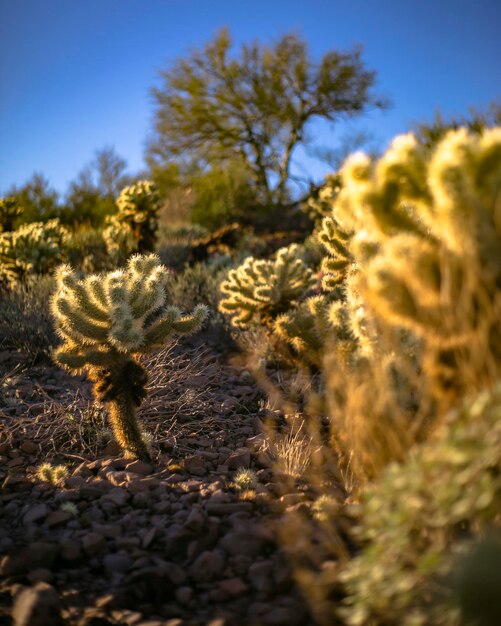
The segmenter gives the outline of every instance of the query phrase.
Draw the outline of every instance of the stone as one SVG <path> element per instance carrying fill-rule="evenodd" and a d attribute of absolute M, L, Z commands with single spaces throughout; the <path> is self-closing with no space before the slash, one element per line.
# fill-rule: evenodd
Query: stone
<path fill-rule="evenodd" d="M 177 588 L 175 592 L 175 597 L 177 601 L 183 606 L 189 607 L 192 602 L 194 595 L 193 589 L 187 586 L 183 586 Z"/>
<path fill-rule="evenodd" d="M 209 582 L 221 576 L 224 570 L 225 564 L 224 554 L 218 550 L 212 551 L 205 551 L 200 554 L 190 567 L 190 574 L 193 580 L 197 582 Z"/>
<path fill-rule="evenodd" d="M 110 554 L 105 555 L 103 559 L 103 565 L 106 571 L 111 574 L 122 573 L 127 572 L 130 568 L 132 564 L 132 560 L 130 556 L 125 552 Z"/>
<path fill-rule="evenodd" d="M 142 476 L 146 476 L 152 474 L 154 469 L 152 464 L 139 460 L 134 460 L 126 465 L 126 471 L 134 473 Z"/>
<path fill-rule="evenodd" d="M 209 501 L 206 506 L 206 510 L 208 514 L 213 515 L 231 515 L 235 513 L 246 512 L 250 512 L 253 508 L 253 503 L 246 501 L 238 502 L 218 503 L 214 503 Z"/>
<path fill-rule="evenodd" d="M 45 518 L 49 514 L 50 510 L 46 504 L 42 503 L 35 506 L 31 508 L 24 514 L 23 519 L 23 524 L 26 525 L 39 521 Z"/>
<path fill-rule="evenodd" d="M 227 465 L 230 470 L 235 470 L 241 468 L 249 468 L 251 460 L 251 454 L 249 448 L 239 448 L 229 456 L 226 462 Z"/>
<path fill-rule="evenodd" d="M 33 583 L 40 582 L 44 582 L 49 583 L 53 580 L 53 576 L 52 572 L 48 569 L 44 568 L 39 568 L 31 571 L 27 576 L 28 580 Z"/>
<path fill-rule="evenodd" d="M 197 455 L 193 455 L 184 459 L 183 464 L 184 469 L 188 472 L 197 476 L 204 476 L 207 472 L 206 464 L 203 458 Z"/>
<path fill-rule="evenodd" d="M 102 500 L 111 502 L 117 506 L 124 506 L 128 501 L 130 497 L 126 490 L 120 487 L 113 487 L 109 492 L 102 496 Z"/>
<path fill-rule="evenodd" d="M 45 521 L 49 528 L 59 525 L 64 524 L 71 519 L 73 519 L 73 516 L 71 512 L 62 510 L 58 510 L 50 513 L 47 517 Z"/>
<path fill-rule="evenodd" d="M 8 555 L 3 558 L 0 565 L 0 574 L 4 576 L 9 576 L 23 574 L 36 569 L 49 567 L 60 552 L 60 548 L 57 544 L 45 542 L 34 542 L 12 555 Z"/>
<path fill-rule="evenodd" d="M 253 557 L 258 555 L 262 549 L 265 543 L 263 537 L 259 536 L 252 524 L 245 523 L 240 523 L 231 529 L 219 542 L 219 546 L 232 556 L 240 555 L 244 555 Z"/>
<path fill-rule="evenodd" d="M 97 554 L 103 550 L 106 545 L 106 541 L 103 535 L 99 533 L 93 532 L 89 532 L 82 537 L 82 546 L 84 551 L 88 556 L 92 556 Z"/>
<path fill-rule="evenodd" d="M 268 560 L 253 563 L 249 568 L 248 577 L 252 585 L 257 591 L 262 592 L 271 587 L 271 578 L 273 570 L 273 562 Z"/>
<path fill-rule="evenodd" d="M 239 596 L 244 594 L 248 591 L 248 587 L 241 578 L 237 577 L 229 579 L 223 580 L 219 582 L 218 587 L 222 592 L 228 596 L 233 597 Z"/>
<path fill-rule="evenodd" d="M 37 453 L 39 449 L 39 446 L 35 443 L 29 440 L 25 440 L 20 446 L 20 450 L 25 453 L 29 455 Z"/>
<path fill-rule="evenodd" d="M 26 589 L 19 594 L 16 598 L 12 610 L 12 615 L 14 626 L 63 626 L 63 621 L 61 617 L 59 598 L 55 589 L 47 583 L 39 582 L 34 587 Z"/>

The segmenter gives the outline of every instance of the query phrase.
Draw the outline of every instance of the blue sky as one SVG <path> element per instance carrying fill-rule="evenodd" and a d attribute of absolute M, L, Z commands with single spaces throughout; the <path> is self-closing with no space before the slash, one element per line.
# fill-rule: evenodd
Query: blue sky
<path fill-rule="evenodd" d="M 62 192 L 83 166 L 93 158 L 95 150 L 111 144 L 127 160 L 131 173 L 142 168 L 145 141 L 152 124 L 151 86 L 158 83 L 158 71 L 170 61 L 207 42 L 221 26 L 228 26 L 236 43 L 256 39 L 269 42 L 292 30 L 308 40 L 312 54 L 318 56 L 330 49 L 349 49 L 358 42 L 365 46 L 364 58 L 367 66 L 378 71 L 378 90 L 390 97 L 394 105 L 387 113 L 373 113 L 355 125 L 371 131 L 378 146 L 383 147 L 393 135 L 407 130 L 412 122 L 431 118 L 438 107 L 446 114 L 463 114 L 470 105 L 481 108 L 501 96 L 501 1 L 495 0 L 0 0 L 0 191 L 25 182 L 35 170 L 44 173 L 54 187 Z M 327 167 L 303 160 L 303 165 L 320 177 Z M 316 129 L 325 145 L 334 140 L 321 124 Z"/>

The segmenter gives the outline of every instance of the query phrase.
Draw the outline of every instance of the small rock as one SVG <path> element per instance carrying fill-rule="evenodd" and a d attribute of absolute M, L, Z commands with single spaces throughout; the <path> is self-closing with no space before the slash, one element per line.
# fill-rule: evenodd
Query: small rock
<path fill-rule="evenodd" d="M 7 555 L 2 559 L 0 567 L 0 574 L 7 576 L 22 574 L 40 568 L 45 568 L 51 565 L 61 548 L 56 544 L 43 542 L 34 542 L 13 555 Z"/>
<path fill-rule="evenodd" d="M 47 526 L 51 527 L 63 524 L 74 517 L 71 512 L 62 510 L 58 510 L 50 513 L 46 519 Z"/>
<path fill-rule="evenodd" d="M 246 524 L 240 523 L 229 531 L 219 542 L 219 546 L 232 556 L 240 555 L 244 555 L 253 557 L 258 555 L 263 547 L 265 542 L 264 538 L 257 534 L 255 528 L 250 524 Z"/>
<path fill-rule="evenodd" d="M 37 453 L 39 449 L 38 445 L 33 442 L 29 440 L 25 440 L 20 446 L 20 450 L 25 453 L 30 455 L 33 454 Z"/>
<path fill-rule="evenodd" d="M 206 508 L 207 513 L 214 515 L 230 515 L 235 513 L 244 512 L 248 512 L 252 511 L 253 507 L 252 503 L 247 501 L 237 502 L 219 503 L 215 503 L 208 501 Z"/>
<path fill-rule="evenodd" d="M 103 558 L 103 564 L 106 571 L 111 574 L 119 573 L 123 573 L 127 572 L 130 568 L 132 564 L 132 559 L 127 553 L 123 552 L 122 553 L 108 554 Z"/>
<path fill-rule="evenodd" d="M 31 508 L 23 517 L 23 524 L 26 525 L 33 523 L 45 518 L 49 513 L 50 511 L 46 504 L 42 503 Z"/>
<path fill-rule="evenodd" d="M 89 532 L 83 536 L 82 541 L 82 546 L 85 553 L 90 556 L 97 554 L 102 551 L 106 544 L 106 541 L 103 535 L 95 532 Z"/>
<path fill-rule="evenodd" d="M 203 458 L 197 455 L 193 455 L 184 459 L 183 464 L 184 469 L 188 472 L 197 476 L 204 476 L 207 472 L 206 464 Z"/>
<path fill-rule="evenodd" d="M 153 465 L 140 460 L 136 460 L 131 462 L 126 465 L 126 471 L 135 473 L 142 476 L 146 476 L 153 473 Z"/>
<path fill-rule="evenodd" d="M 219 583 L 219 587 L 230 596 L 237 596 L 247 592 L 248 587 L 241 578 L 236 577 L 234 578 L 224 580 Z"/>
<path fill-rule="evenodd" d="M 192 588 L 187 586 L 183 586 L 176 589 L 175 594 L 176 599 L 181 605 L 186 606 L 190 606 L 193 599 L 194 593 Z"/>
<path fill-rule="evenodd" d="M 44 582 L 49 583 L 53 580 L 53 576 L 52 572 L 48 569 L 44 568 L 40 568 L 33 570 L 29 573 L 27 577 L 29 581 L 33 583 L 40 582 Z"/>
<path fill-rule="evenodd" d="M 209 582 L 221 576 L 224 570 L 225 564 L 224 556 L 221 551 L 216 550 L 214 551 L 203 551 L 194 562 L 190 568 L 190 576 L 197 582 Z"/>
<path fill-rule="evenodd" d="M 112 502 L 117 506 L 123 506 L 126 504 L 130 497 L 126 490 L 120 487 L 113 487 L 109 492 L 102 496 L 102 501 L 108 501 Z"/>
<path fill-rule="evenodd" d="M 12 611 L 12 616 L 15 626 L 62 626 L 63 622 L 60 611 L 60 605 L 58 595 L 55 589 L 46 583 L 40 582 L 33 587 L 24 590 L 15 599 Z"/>
<path fill-rule="evenodd" d="M 247 448 L 239 448 L 229 456 L 226 462 L 230 470 L 235 470 L 241 468 L 247 468 L 250 466 L 251 458 L 250 450 Z"/>

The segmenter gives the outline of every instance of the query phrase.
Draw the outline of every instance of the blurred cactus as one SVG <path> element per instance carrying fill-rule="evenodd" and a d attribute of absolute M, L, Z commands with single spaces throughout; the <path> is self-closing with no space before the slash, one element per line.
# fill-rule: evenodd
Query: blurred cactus
<path fill-rule="evenodd" d="M 115 217 L 117 222 L 112 224 L 118 229 L 118 223 L 128 226 L 136 243 L 136 250 L 140 253 L 152 252 L 155 247 L 158 224 L 158 212 L 160 207 L 158 191 L 154 183 L 150 181 L 140 181 L 122 190 L 117 200 L 118 211 Z"/>
<path fill-rule="evenodd" d="M 14 223 L 16 218 L 24 212 L 24 208 L 20 206 L 14 197 L 6 197 L 4 198 L 0 198 L 0 232 L 10 231 L 14 230 Z"/>
<path fill-rule="evenodd" d="M 207 307 L 199 304 L 190 315 L 183 316 L 178 308 L 167 304 L 165 287 L 169 273 L 155 255 L 133 255 L 124 269 L 79 279 L 70 266 L 64 265 L 57 270 L 57 290 L 52 299 L 51 305 L 58 333 L 64 342 L 55 352 L 55 360 L 70 371 L 85 371 L 94 383 L 94 392 L 97 399 L 109 405 L 110 416 L 116 439 L 130 456 L 148 459 L 149 455 L 136 420 L 135 409 L 146 396 L 147 373 L 134 357 L 163 346 L 174 333 L 193 333 L 200 329 L 207 315 Z"/>
<path fill-rule="evenodd" d="M 501 384 L 490 391 L 485 391 L 463 404 L 462 408 L 449 414 L 444 424 L 429 442 L 413 449 L 403 465 L 392 464 L 365 492 L 356 514 L 360 524 L 356 534 L 363 548 L 361 553 L 348 563 L 342 577 L 347 595 L 339 612 L 345 623 L 353 626 L 367 624 L 390 626 L 457 626 L 460 622 L 460 600 L 452 596 L 449 586 L 451 573 L 456 568 L 456 555 L 470 545 L 472 536 L 487 530 L 495 523 L 501 509 Z M 464 587 L 461 591 L 463 606 L 466 593 Z M 466 579 L 463 573 L 456 586 Z"/>
<path fill-rule="evenodd" d="M 137 250 L 137 241 L 134 237 L 133 232 L 129 224 L 123 221 L 116 215 L 105 217 L 105 226 L 102 232 L 103 239 L 108 253 L 116 263 L 124 262 L 129 255 Z"/>
<path fill-rule="evenodd" d="M 333 206 L 333 219 L 337 228 L 352 236 L 342 241 L 355 263 L 347 271 L 356 268 L 350 284 L 345 285 L 347 295 L 352 287 L 384 323 L 409 330 L 433 349 L 433 356 L 428 357 L 430 374 L 440 383 L 440 393 L 461 389 L 462 379 L 457 376 L 459 362 L 469 363 L 479 381 L 487 375 L 492 379 L 492 365 L 498 372 L 501 359 L 501 334 L 498 323 L 501 313 L 501 221 L 499 211 L 501 192 L 501 128 L 493 128 L 478 134 L 470 134 L 464 129 L 448 132 L 432 152 L 420 145 L 412 134 L 397 137 L 379 161 L 375 162 L 363 153 L 356 153 L 347 159 L 340 172 L 342 187 Z M 340 266 L 348 258 L 335 236 L 333 222 L 326 218 L 322 232 L 322 242 L 336 241 L 333 255 L 325 261 L 327 287 L 335 284 L 337 276 L 330 282 L 329 263 L 336 263 L 341 250 Z M 482 387 L 472 382 L 473 390 Z"/>
<path fill-rule="evenodd" d="M 318 187 L 312 190 L 311 194 L 301 207 L 309 216 L 313 220 L 318 221 L 330 215 L 332 210 L 332 206 L 341 189 L 341 179 L 339 175 L 334 173 L 326 176 L 325 182 L 319 189 Z"/>
<path fill-rule="evenodd" d="M 349 248 L 351 236 L 340 228 L 333 217 L 327 217 L 322 222 L 318 238 L 326 249 L 329 255 L 323 259 L 321 268 L 322 270 L 322 289 L 329 292 L 334 290 L 344 281 L 347 272 L 353 260 L 353 258 Z"/>
<path fill-rule="evenodd" d="M 322 367 L 324 354 L 333 340 L 345 343 L 347 353 L 355 348 L 355 342 L 349 332 L 347 324 L 346 307 L 342 301 L 332 301 L 324 295 L 319 295 L 308 298 L 297 306 L 276 318 L 274 325 L 274 332 L 277 338 L 283 341 L 293 349 L 299 363 Z"/>
<path fill-rule="evenodd" d="M 64 244 L 68 237 L 68 231 L 60 224 L 57 218 L 44 223 L 38 222 L 26 224 L 11 232 L 0 233 L 0 282 L 11 284 L 24 279 L 31 274 L 45 274 L 63 260 Z"/>
<path fill-rule="evenodd" d="M 221 285 L 221 291 L 226 297 L 219 303 L 220 312 L 230 315 L 232 325 L 244 329 L 261 324 L 271 329 L 274 319 L 280 314 L 302 299 L 315 283 L 314 273 L 307 267 L 300 254 L 300 249 L 297 244 L 278 250 L 274 260 L 258 260 L 250 256 L 237 268 L 230 271 L 227 278 Z"/>

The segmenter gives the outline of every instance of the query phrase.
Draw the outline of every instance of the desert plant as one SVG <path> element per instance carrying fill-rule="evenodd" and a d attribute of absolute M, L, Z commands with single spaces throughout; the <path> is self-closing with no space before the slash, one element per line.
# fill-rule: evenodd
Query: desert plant
<path fill-rule="evenodd" d="M 350 626 L 366 624 L 381 625 L 415 626 L 431 624 L 435 626 L 455 626 L 460 623 L 458 598 L 451 593 L 449 577 L 455 565 L 457 555 L 467 549 L 473 538 L 495 526 L 501 507 L 501 480 L 499 470 L 501 462 L 501 384 L 490 391 L 484 391 L 472 399 L 467 400 L 460 409 L 450 413 L 446 421 L 430 442 L 414 449 L 404 463 L 391 465 L 364 493 L 357 513 L 358 527 L 356 534 L 362 546 L 362 552 L 348 563 L 342 576 L 347 596 L 339 613 Z"/>
<path fill-rule="evenodd" d="M 239 490 L 250 490 L 255 489 L 258 483 L 258 479 L 257 475 L 255 471 L 251 469 L 241 468 L 235 475 L 233 480 L 235 487 Z"/>
<path fill-rule="evenodd" d="M 94 383 L 94 393 L 97 399 L 108 405 L 110 417 L 116 439 L 128 455 L 148 460 L 149 455 L 136 419 L 136 410 L 146 395 L 147 373 L 136 357 L 160 347 L 175 333 L 191 333 L 199 330 L 207 316 L 207 307 L 199 304 L 190 315 L 183 316 L 178 308 L 167 304 L 165 286 L 168 276 L 168 269 L 161 265 L 156 255 L 133 255 L 124 269 L 79 279 L 70 266 L 64 265 L 57 270 L 57 290 L 51 301 L 52 312 L 63 344 L 53 353 L 57 362 L 72 372 L 85 371 Z"/>
<path fill-rule="evenodd" d="M 68 232 L 56 218 L 45 223 L 37 222 L 26 224 L 11 232 L 0 233 L 0 282 L 11 284 L 24 279 L 31 274 L 46 274 L 63 260 L 65 240 L 68 236 Z"/>
<path fill-rule="evenodd" d="M 9 196 L 4 198 L 0 198 L 0 232 L 14 230 L 14 223 L 17 217 L 21 215 L 24 209 L 19 204 L 15 197 Z"/>
<path fill-rule="evenodd" d="M 501 305 L 501 230 L 498 207 L 501 190 L 501 127 L 474 134 L 461 129 L 447 133 L 432 151 L 423 147 L 412 134 L 397 137 L 378 163 L 362 153 L 355 153 L 345 163 L 340 171 L 342 187 L 333 206 L 333 218 L 341 230 L 349 235 L 349 252 L 358 270 L 350 284 L 382 322 L 408 330 L 428 345 L 430 370 L 441 384 L 441 393 L 450 386 L 456 394 L 466 383 L 463 374 L 459 375 L 460 363 L 469 363 L 470 375 L 473 362 L 476 375 L 468 384 L 472 390 L 482 388 L 481 380 L 491 377 L 501 361 L 501 336 L 498 323 Z"/>
<path fill-rule="evenodd" d="M 55 486 L 63 482 L 67 478 L 69 474 L 68 469 L 65 465 L 53 465 L 49 463 L 43 463 L 37 467 L 36 476 L 42 481 L 47 482 Z"/>
<path fill-rule="evenodd" d="M 124 188 L 121 192 L 117 200 L 118 211 L 116 217 L 118 221 L 128 226 L 137 245 L 137 251 L 140 253 L 152 252 L 155 246 L 157 229 L 158 229 L 158 213 L 160 206 L 158 193 L 156 187 L 152 181 L 143 180 Z"/>
<path fill-rule="evenodd" d="M 244 329 L 261 324 L 271 328 L 274 319 L 292 305 L 302 299 L 315 283 L 314 271 L 307 267 L 301 256 L 299 245 L 293 244 L 279 250 L 273 260 L 259 260 L 249 256 L 239 267 L 230 271 L 227 278 L 221 285 L 221 292 L 226 296 L 219 304 L 220 311 L 231 316 L 231 325 Z"/>

